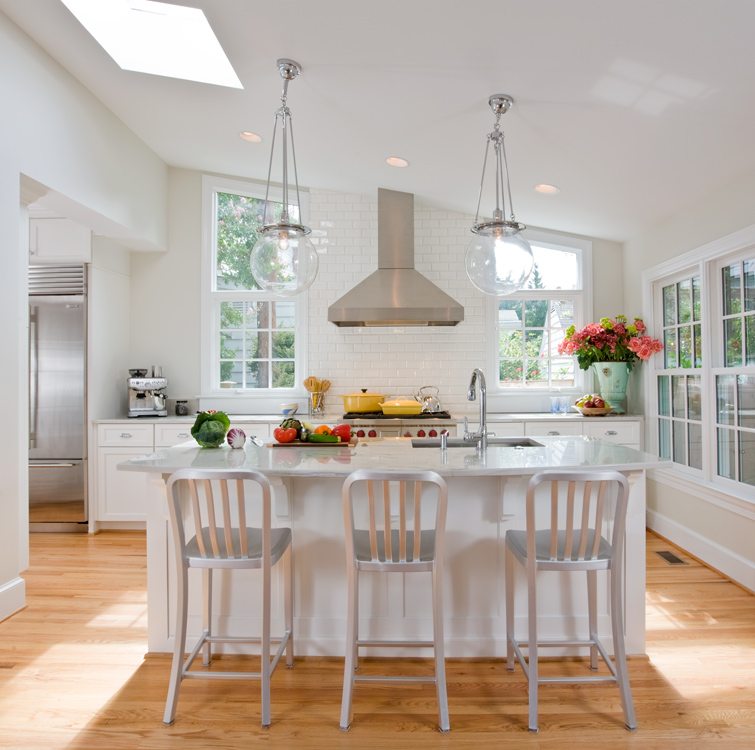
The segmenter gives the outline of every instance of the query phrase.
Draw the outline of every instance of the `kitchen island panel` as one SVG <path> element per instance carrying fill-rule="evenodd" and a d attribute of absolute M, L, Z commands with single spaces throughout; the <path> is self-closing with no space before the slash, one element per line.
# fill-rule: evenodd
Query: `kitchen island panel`
<path fill-rule="evenodd" d="M 582 438 L 542 438 L 543 447 L 522 450 L 491 448 L 482 456 L 469 449 L 449 449 L 447 457 L 432 449 L 411 449 L 407 441 L 379 441 L 334 449 L 258 448 L 248 443 L 246 451 L 202 450 L 187 443 L 120 466 L 130 471 L 148 471 L 148 502 L 149 651 L 172 650 L 173 563 L 164 478 L 182 466 L 260 468 L 271 478 L 275 494 L 276 524 L 292 527 L 294 536 L 295 624 L 298 655 L 343 656 L 346 619 L 346 583 L 343 521 L 340 492 L 344 477 L 357 468 L 409 465 L 437 470 L 446 476 L 450 490 L 444 589 L 447 653 L 453 656 L 504 656 L 505 649 L 503 536 L 508 528 L 524 528 L 524 488 L 529 475 L 547 467 L 603 466 L 623 470 L 634 484 L 627 523 L 626 629 L 628 653 L 644 653 L 644 540 L 645 518 L 644 469 L 660 464 L 658 459 L 620 445 Z M 431 637 L 429 585 L 422 574 L 366 577 L 360 601 L 364 635 L 381 639 L 406 636 Z M 585 628 L 583 587 L 548 573 L 541 587 L 545 634 L 568 639 Z M 258 627 L 255 607 L 257 584 L 228 579 L 216 588 L 220 631 L 234 636 Z M 601 584 L 599 632 L 611 648 L 606 585 Z M 525 632 L 524 580 L 518 581 L 517 632 Z M 190 633 L 199 634 L 199 607 L 190 614 Z M 281 608 L 276 597 L 273 616 L 278 617 Z"/>

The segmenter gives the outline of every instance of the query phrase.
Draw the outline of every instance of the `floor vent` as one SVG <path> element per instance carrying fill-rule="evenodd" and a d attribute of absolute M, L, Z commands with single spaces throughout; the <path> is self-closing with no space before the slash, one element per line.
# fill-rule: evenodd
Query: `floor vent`
<path fill-rule="evenodd" d="M 688 563 L 681 559 L 673 553 L 669 551 L 656 551 L 655 554 L 659 556 L 669 564 L 674 565 L 687 565 Z"/>

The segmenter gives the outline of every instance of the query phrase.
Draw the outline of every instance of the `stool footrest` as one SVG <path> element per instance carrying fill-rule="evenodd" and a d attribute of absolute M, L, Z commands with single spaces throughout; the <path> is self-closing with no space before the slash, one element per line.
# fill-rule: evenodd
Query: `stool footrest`
<path fill-rule="evenodd" d="M 433 677 L 398 676 L 355 676 L 353 680 L 358 681 L 389 682 L 423 682 L 436 683 L 436 679 Z"/>
<path fill-rule="evenodd" d="M 368 647 L 366 646 L 381 647 L 434 647 L 434 641 L 395 640 L 357 640 L 357 647 Z"/>
<path fill-rule="evenodd" d="M 182 668 L 181 678 L 237 679 L 260 678 L 262 673 L 230 672 L 190 672 L 189 670 L 205 643 L 261 643 L 261 638 L 233 637 L 221 637 L 209 636 L 206 629 L 192 651 L 186 659 Z M 286 631 L 282 637 L 271 638 L 271 643 L 280 643 L 271 663 L 270 674 L 273 674 L 291 636 L 291 631 Z"/>
<path fill-rule="evenodd" d="M 601 676 L 566 678 L 557 677 L 553 678 L 538 678 L 538 683 L 549 682 L 575 683 L 586 682 L 609 682 L 616 683 L 618 679 L 617 672 L 614 664 L 598 637 L 590 640 L 567 641 L 563 640 L 537 641 L 537 647 L 560 647 L 565 646 L 588 647 L 596 647 L 601 657 L 611 673 L 611 676 Z M 529 667 L 528 662 L 523 655 L 521 649 L 529 647 L 529 643 L 515 640 L 513 636 L 509 638 L 516 657 L 529 681 Z"/>

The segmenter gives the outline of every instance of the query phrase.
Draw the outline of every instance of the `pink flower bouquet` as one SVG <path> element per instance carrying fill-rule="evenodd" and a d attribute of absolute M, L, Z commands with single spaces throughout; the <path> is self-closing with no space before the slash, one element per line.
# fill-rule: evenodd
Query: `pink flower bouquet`
<path fill-rule="evenodd" d="M 662 350 L 663 346 L 661 342 L 645 334 L 646 327 L 641 319 L 635 318 L 633 324 L 627 325 L 627 319 L 620 315 L 613 320 L 609 318 L 602 318 L 598 324 L 589 324 L 578 332 L 573 325 L 567 329 L 565 338 L 558 346 L 559 354 L 576 355 L 580 368 L 587 371 L 594 362 L 626 362 L 629 371 L 636 360 L 647 360 L 653 354 Z"/>

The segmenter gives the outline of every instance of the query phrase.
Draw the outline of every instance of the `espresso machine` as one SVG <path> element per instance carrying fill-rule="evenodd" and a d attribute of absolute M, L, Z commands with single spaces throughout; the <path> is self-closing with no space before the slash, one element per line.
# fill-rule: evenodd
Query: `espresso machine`
<path fill-rule="evenodd" d="M 128 388 L 128 418 L 144 416 L 155 417 L 168 416 L 165 404 L 166 395 L 165 390 L 168 384 L 167 378 L 162 377 L 162 367 L 153 366 L 151 378 L 147 369 L 129 369 Z"/>

